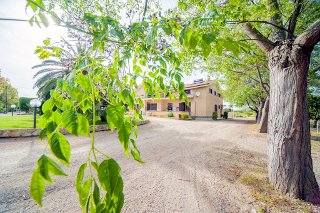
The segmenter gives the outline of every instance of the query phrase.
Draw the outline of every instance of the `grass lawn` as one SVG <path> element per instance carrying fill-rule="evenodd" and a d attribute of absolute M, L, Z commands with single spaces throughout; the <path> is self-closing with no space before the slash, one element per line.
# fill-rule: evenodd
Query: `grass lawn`
<path fill-rule="evenodd" d="M 0 116 L 0 129 L 5 129 L 22 128 L 33 128 L 33 115 L 15 115 L 13 116 Z M 37 126 L 38 128 L 38 125 Z"/>

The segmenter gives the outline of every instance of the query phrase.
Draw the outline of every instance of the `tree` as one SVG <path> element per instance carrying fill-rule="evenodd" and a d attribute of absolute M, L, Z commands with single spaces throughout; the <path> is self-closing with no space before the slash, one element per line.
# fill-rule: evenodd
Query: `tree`
<path fill-rule="evenodd" d="M 311 53 L 320 39 L 320 22 L 317 15 L 320 7 L 320 1 L 309 1 L 297 0 L 293 2 L 284 0 L 283 1 L 271 0 L 259 2 L 234 0 L 222 2 L 201 1 L 179 1 L 179 5 L 182 11 L 189 7 L 198 15 L 190 20 L 186 32 L 182 37 L 190 44 L 195 33 L 201 32 L 202 38 L 200 45 L 202 49 L 202 54 L 206 57 L 210 54 L 212 45 L 214 52 L 222 53 L 222 49 L 232 52 L 237 56 L 241 55 L 241 50 L 245 48 L 241 41 L 248 40 L 255 43 L 266 53 L 270 75 L 270 106 L 268 124 L 268 131 L 269 181 L 281 192 L 291 197 L 302 199 L 316 203 L 320 203 L 320 191 L 313 170 L 311 154 L 309 118 L 307 111 L 307 79 Z M 218 30 L 229 31 L 232 36 L 221 38 Z M 203 22 L 198 21 L 201 17 Z M 234 36 L 235 31 L 239 34 Z M 208 35 L 213 35 L 208 39 Z"/>
<path fill-rule="evenodd" d="M 64 78 L 67 74 L 71 72 L 77 61 L 78 57 L 86 54 L 86 50 L 84 46 L 79 43 L 76 44 L 75 47 L 64 39 L 60 42 L 63 44 L 59 46 L 51 45 L 51 41 L 48 39 L 44 41 L 44 46 L 39 46 L 36 48 L 35 53 L 40 53 L 40 59 L 43 59 L 42 63 L 38 65 L 31 67 L 38 70 L 34 76 L 37 79 L 33 87 L 38 89 L 37 95 L 44 100 L 50 99 L 50 90 L 55 88 L 58 81 Z"/>
<path fill-rule="evenodd" d="M 229 101 L 239 106 L 247 105 L 252 110 L 256 112 L 256 120 L 259 125 L 259 132 L 263 133 L 267 133 L 267 118 L 268 112 L 267 108 L 269 92 L 269 71 L 267 66 L 267 62 L 263 53 L 257 49 L 253 49 L 240 57 L 235 57 L 229 54 L 225 54 L 220 56 L 210 56 L 206 63 L 208 67 L 208 71 L 217 75 L 215 76 L 222 82 L 225 87 L 223 93 L 225 100 Z"/>
<path fill-rule="evenodd" d="M 0 71 L 0 111 L 3 111 L 7 113 L 9 110 L 11 105 L 13 104 L 17 104 L 18 100 L 18 93 L 17 89 L 12 86 L 9 80 L 9 79 L 2 77 Z"/>
<path fill-rule="evenodd" d="M 315 129 L 317 125 L 319 120 L 320 120 L 320 96 L 316 96 L 309 93 L 308 96 L 308 108 L 310 119 L 312 119 L 314 120 L 314 124 L 313 126 Z"/>
<path fill-rule="evenodd" d="M 24 97 L 20 97 L 19 100 L 19 106 L 20 110 L 24 112 L 29 113 L 31 109 L 30 102 L 32 99 L 33 98 Z"/>

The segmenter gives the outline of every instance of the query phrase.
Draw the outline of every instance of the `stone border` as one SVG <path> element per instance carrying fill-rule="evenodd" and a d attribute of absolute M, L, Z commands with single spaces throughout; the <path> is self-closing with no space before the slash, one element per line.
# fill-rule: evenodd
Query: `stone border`
<path fill-rule="evenodd" d="M 41 128 L 32 129 L 34 128 L 28 128 L 24 129 L 23 128 L 19 129 L 10 129 L 0 130 L 0 138 L 11 138 L 28 137 L 39 136 L 41 129 Z M 109 125 L 96 125 L 96 132 L 103 131 L 108 131 L 110 130 L 108 126 Z M 143 120 L 145 121 L 140 121 L 139 120 L 138 125 L 142 125 L 146 124 L 150 122 L 149 120 Z M 64 134 L 68 134 L 69 133 L 64 130 L 60 131 Z"/>

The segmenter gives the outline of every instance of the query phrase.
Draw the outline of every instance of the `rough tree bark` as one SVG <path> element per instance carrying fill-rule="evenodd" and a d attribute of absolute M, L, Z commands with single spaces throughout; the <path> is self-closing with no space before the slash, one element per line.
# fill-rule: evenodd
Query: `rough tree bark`
<path fill-rule="evenodd" d="M 261 119 L 260 120 L 258 129 L 259 133 L 267 133 L 268 126 L 268 122 L 269 106 L 269 97 L 267 97 L 264 103 L 261 115 Z"/>
<path fill-rule="evenodd" d="M 266 38 L 256 29 L 249 24 L 244 25 L 245 32 L 250 38 L 255 40 L 256 44 L 268 54 L 268 64 L 270 72 L 270 106 L 268 122 L 268 151 L 269 161 L 268 170 L 269 180 L 275 187 L 279 191 L 293 198 L 298 198 L 315 203 L 320 204 L 320 194 L 319 187 L 314 174 L 311 154 L 310 131 L 309 117 L 307 111 L 307 102 L 306 98 L 307 88 L 307 78 L 311 52 L 316 44 L 320 41 L 320 20 L 316 22 L 307 30 L 295 39 L 279 40 L 273 42 Z"/>
<path fill-rule="evenodd" d="M 273 49 L 268 53 L 270 74 L 270 103 L 268 137 L 269 146 L 268 150 L 269 162 L 269 179 L 271 183 L 275 184 L 275 188 L 288 195 L 294 198 L 301 198 L 308 201 L 319 202 L 319 188 L 313 170 L 311 155 L 309 120 L 307 109 L 307 101 L 306 97 L 307 89 L 307 72 L 310 60 L 311 51 L 298 46 L 291 41 L 284 41 Z"/>

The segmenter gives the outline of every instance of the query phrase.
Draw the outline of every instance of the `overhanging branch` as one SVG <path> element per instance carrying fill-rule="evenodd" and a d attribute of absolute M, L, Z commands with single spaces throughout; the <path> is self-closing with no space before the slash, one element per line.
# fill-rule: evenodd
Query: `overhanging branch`
<path fill-rule="evenodd" d="M 268 52 L 272 50 L 275 46 L 275 44 L 267 38 L 264 36 L 255 28 L 249 23 L 246 23 L 244 26 L 244 31 L 245 29 L 246 33 L 249 37 L 249 38 L 253 39 L 258 46 L 263 50 L 266 52 Z"/>
<path fill-rule="evenodd" d="M 295 39 L 294 44 L 303 47 L 310 49 L 314 47 L 320 40 L 320 19 L 319 19 L 309 28 L 299 36 Z"/>
<path fill-rule="evenodd" d="M 297 0 L 296 2 L 296 6 L 292 14 L 289 19 L 289 23 L 288 30 L 290 33 L 289 35 L 288 33 L 288 38 L 290 39 L 294 38 L 293 36 L 295 29 L 298 17 L 300 14 L 302 7 L 302 0 Z"/>

